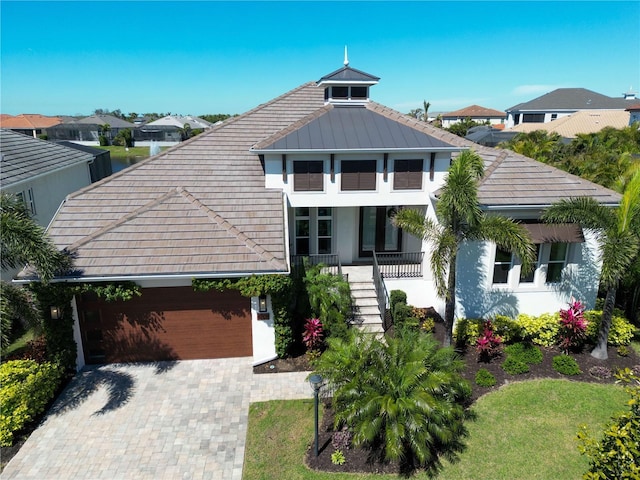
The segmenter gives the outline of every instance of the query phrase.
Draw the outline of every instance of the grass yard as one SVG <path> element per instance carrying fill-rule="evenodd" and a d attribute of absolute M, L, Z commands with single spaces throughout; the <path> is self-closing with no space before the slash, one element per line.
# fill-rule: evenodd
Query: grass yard
<path fill-rule="evenodd" d="M 148 146 L 133 147 L 129 147 L 126 151 L 124 146 L 115 146 L 100 146 L 95 148 L 106 150 L 110 150 L 112 158 L 126 158 L 141 157 L 145 158 L 149 157 L 150 147 Z M 162 151 L 168 147 L 161 147 Z"/>
<path fill-rule="evenodd" d="M 628 398 L 620 386 L 574 382 L 566 380 L 535 380 L 514 383 L 481 398 L 473 405 L 478 419 L 467 424 L 471 435 L 467 438 L 467 448 L 456 465 L 446 464 L 438 480 L 482 479 L 540 479 L 571 480 L 580 478 L 588 466 L 587 459 L 578 452 L 575 437 L 580 424 L 585 423 L 596 433 L 614 412 L 624 409 Z M 243 480 L 256 480 L 287 479 L 332 480 L 391 479 L 397 476 L 375 475 L 334 474 L 311 471 L 303 465 L 303 457 L 313 438 L 313 400 L 277 401 L 251 404 L 250 411 Z M 427 478 L 423 473 L 413 477 L 422 480 Z"/>
<path fill-rule="evenodd" d="M 36 337 L 36 330 L 32 328 L 27 330 L 24 334 L 9 345 L 8 345 L 6 349 L 2 351 L 1 356 L 4 357 L 16 352 L 26 347 L 27 343 L 32 340 Z"/>

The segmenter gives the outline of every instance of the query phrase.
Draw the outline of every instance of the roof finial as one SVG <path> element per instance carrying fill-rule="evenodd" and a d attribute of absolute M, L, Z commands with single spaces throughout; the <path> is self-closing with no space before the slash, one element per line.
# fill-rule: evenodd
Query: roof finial
<path fill-rule="evenodd" d="M 345 44 L 344 53 L 344 63 L 345 67 L 349 65 L 348 54 L 347 50 L 347 46 Z"/>

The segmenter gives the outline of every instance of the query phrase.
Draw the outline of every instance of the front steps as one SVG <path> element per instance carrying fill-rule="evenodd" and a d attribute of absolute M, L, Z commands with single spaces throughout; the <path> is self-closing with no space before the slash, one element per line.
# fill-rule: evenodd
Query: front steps
<path fill-rule="evenodd" d="M 353 316 L 349 324 L 357 327 L 363 332 L 382 335 L 384 331 L 375 288 L 372 278 L 372 266 L 350 266 L 348 267 L 342 267 L 343 274 L 347 274 L 351 290 L 351 294 L 353 301 Z"/>

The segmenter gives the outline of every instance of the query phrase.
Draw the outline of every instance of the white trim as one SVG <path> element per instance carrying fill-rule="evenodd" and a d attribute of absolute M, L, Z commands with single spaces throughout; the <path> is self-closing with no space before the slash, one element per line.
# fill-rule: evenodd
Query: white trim
<path fill-rule="evenodd" d="M 275 149 L 271 150 L 254 149 L 253 147 L 249 149 L 249 152 L 257 154 L 309 154 L 330 153 L 334 153 L 338 154 L 343 153 L 399 153 L 408 152 L 406 153 L 421 152 L 427 153 L 436 152 L 458 152 L 467 150 L 471 147 L 431 147 L 427 148 L 423 147 L 409 148 L 385 148 L 331 149 Z"/>

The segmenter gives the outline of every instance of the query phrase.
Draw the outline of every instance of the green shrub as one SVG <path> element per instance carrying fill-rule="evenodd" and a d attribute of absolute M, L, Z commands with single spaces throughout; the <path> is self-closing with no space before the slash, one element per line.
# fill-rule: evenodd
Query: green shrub
<path fill-rule="evenodd" d="M 577 435 L 580 453 L 589 457 L 590 466 L 588 472 L 584 474 L 583 478 L 588 480 L 605 479 L 640 479 L 640 467 L 638 445 L 640 437 L 640 379 L 627 369 L 616 376 L 618 382 L 626 383 L 625 391 L 630 395 L 629 410 L 614 416 L 609 424 L 605 427 L 600 440 L 594 439 L 583 424 Z"/>
<path fill-rule="evenodd" d="M 545 346 L 551 346 L 556 343 L 559 327 L 560 316 L 558 311 L 554 313 L 548 313 L 537 316 L 522 314 L 518 315 L 516 321 L 521 326 L 523 339 L 538 345 Z"/>
<path fill-rule="evenodd" d="M 335 450 L 331 455 L 331 460 L 334 465 L 343 465 L 346 463 L 346 459 L 344 453 L 340 450 Z"/>
<path fill-rule="evenodd" d="M 553 368 L 558 372 L 564 375 L 572 376 L 573 375 L 577 375 L 582 373 L 575 359 L 568 355 L 558 355 L 553 357 L 552 364 Z"/>
<path fill-rule="evenodd" d="M 622 314 L 620 310 L 616 309 L 613 316 L 608 338 L 608 344 L 616 346 L 621 345 L 628 345 L 633 339 L 635 328 Z M 594 344 L 597 343 L 597 336 L 601 321 L 602 311 L 598 310 L 590 310 L 583 313 L 587 323 L 587 341 Z"/>
<path fill-rule="evenodd" d="M 534 345 L 520 342 L 506 346 L 504 350 L 506 355 L 513 357 L 522 362 L 528 364 L 540 364 L 543 360 L 543 354 L 539 347 Z"/>
<path fill-rule="evenodd" d="M 0 415 L 0 446 L 11 446 L 13 442 L 13 435 L 43 411 L 58 389 L 63 375 L 63 369 L 53 363 L 45 363 L 39 364 L 31 360 L 15 360 L 0 365 L 0 404 L 2 408 Z"/>
<path fill-rule="evenodd" d="M 495 386 L 497 382 L 495 376 L 490 372 L 486 369 L 482 368 L 478 370 L 478 371 L 475 377 L 475 382 L 478 386 L 485 387 L 490 387 Z"/>
<path fill-rule="evenodd" d="M 617 355 L 623 357 L 628 357 L 630 354 L 630 350 L 628 346 L 624 345 L 620 345 L 617 349 Z"/>
<path fill-rule="evenodd" d="M 475 344 L 476 340 L 480 335 L 483 329 L 484 323 L 483 319 L 465 319 L 457 319 L 454 331 L 454 336 L 456 340 L 456 344 L 459 346 L 470 344 Z"/>
<path fill-rule="evenodd" d="M 393 315 L 394 324 L 400 326 L 418 327 L 419 323 L 418 319 L 413 316 L 413 308 L 405 303 L 396 303 L 394 308 Z"/>
<path fill-rule="evenodd" d="M 503 370 L 508 373 L 512 375 L 517 375 L 527 373 L 530 371 L 528 364 L 520 360 L 513 356 L 508 356 L 505 360 L 502 365 Z"/>
<path fill-rule="evenodd" d="M 394 312 L 396 304 L 400 303 L 407 304 L 407 296 L 405 292 L 401 290 L 391 290 L 389 297 L 390 309 Z"/>
<path fill-rule="evenodd" d="M 523 338 L 523 328 L 517 321 L 504 315 L 496 315 L 493 321 L 493 324 L 495 333 L 502 337 L 505 343 L 511 343 L 521 341 Z"/>

